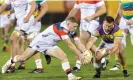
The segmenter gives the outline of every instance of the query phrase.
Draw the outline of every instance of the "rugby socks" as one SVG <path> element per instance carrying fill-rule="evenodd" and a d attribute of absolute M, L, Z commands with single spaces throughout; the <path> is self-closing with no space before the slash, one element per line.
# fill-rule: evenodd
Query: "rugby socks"
<path fill-rule="evenodd" d="M 24 67 L 24 63 L 25 65 L 24 61 L 20 61 L 20 65 Z"/>
<path fill-rule="evenodd" d="M 64 62 L 66 63 L 62 63 L 62 67 L 63 69 L 66 73 L 68 77 L 74 76 L 73 75 L 71 72 L 71 71 L 70 67 L 69 62 Z"/>
<path fill-rule="evenodd" d="M 75 67 L 76 66 L 79 70 L 81 66 L 81 63 L 79 59 L 78 61 L 77 59 Z"/>
<path fill-rule="evenodd" d="M 3 37 L 4 42 L 3 43 L 3 51 L 8 52 L 9 51 L 8 46 L 8 41 L 9 43 L 8 39 L 8 35 L 7 35 Z"/>
<path fill-rule="evenodd" d="M 126 65 L 123 65 L 121 66 L 122 70 L 127 70 L 126 67 Z"/>
<path fill-rule="evenodd" d="M 116 67 L 120 68 L 120 62 L 119 58 L 115 55 L 115 63 L 114 67 Z"/>
<path fill-rule="evenodd" d="M 35 60 L 35 61 L 37 69 L 43 70 L 42 64 L 42 60 L 40 59 L 39 59 Z"/>

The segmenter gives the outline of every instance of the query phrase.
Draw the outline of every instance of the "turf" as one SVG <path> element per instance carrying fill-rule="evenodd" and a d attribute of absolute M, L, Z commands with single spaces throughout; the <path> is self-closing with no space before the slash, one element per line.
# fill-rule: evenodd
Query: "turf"
<path fill-rule="evenodd" d="M 47 65 L 45 59 L 41 53 L 41 55 L 42 61 L 44 69 L 44 73 L 36 74 L 32 73 L 28 73 L 37 67 L 35 66 L 37 65 L 35 65 L 33 57 L 27 61 L 26 62 L 25 67 L 27 68 L 24 70 L 17 70 L 13 73 L 1 74 L 0 72 L 0 80 L 67 80 L 67 76 L 66 75 L 63 71 L 61 67 L 61 65 L 60 61 L 54 58 L 52 58 L 52 61 L 50 65 Z M 125 50 L 126 59 L 127 63 L 127 68 L 130 74 L 131 75 L 127 78 L 124 78 L 121 70 L 117 71 L 109 71 L 109 69 L 113 66 L 114 62 L 114 56 L 111 57 L 109 65 L 108 65 L 106 70 L 102 72 L 101 78 L 99 79 L 95 79 L 98 80 L 133 80 L 133 60 L 132 56 L 133 57 L 132 53 L 133 51 L 132 52 L 133 47 L 131 45 L 129 36 L 128 34 L 127 41 L 127 46 Z M 77 72 L 73 72 L 75 75 L 83 77 L 82 78 L 82 80 L 95 80 L 92 78 L 95 72 L 94 68 L 93 68 L 92 64 L 88 64 L 90 65 L 83 66 L 81 67 L 81 71 Z M 71 52 L 65 44 L 62 43 L 64 42 L 60 42 L 59 45 L 64 51 L 67 55 L 72 68 L 75 64 L 75 56 L 73 52 Z M 10 57 L 10 52 L 5 53 L 5 52 L 0 51 L 0 69 L 4 64 Z M 1 49 L 2 47 L 2 41 L 0 41 L 1 48 L 0 46 Z M 18 65 L 18 63 L 16 66 L 17 69 Z"/>

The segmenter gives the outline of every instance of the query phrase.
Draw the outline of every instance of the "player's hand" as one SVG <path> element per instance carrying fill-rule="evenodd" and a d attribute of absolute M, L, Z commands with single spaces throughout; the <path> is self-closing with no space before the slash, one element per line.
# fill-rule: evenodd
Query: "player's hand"
<path fill-rule="evenodd" d="M 86 50 L 83 54 L 85 58 L 88 62 L 89 63 L 91 63 L 92 58 L 93 56 L 92 57 L 92 52 L 90 50 Z"/>
<path fill-rule="evenodd" d="M 24 19 L 24 23 L 28 23 L 30 18 L 31 17 L 26 16 Z"/>
<path fill-rule="evenodd" d="M 39 19 L 35 18 L 34 22 L 34 26 L 38 21 L 38 20 Z"/>
<path fill-rule="evenodd" d="M 126 24 L 127 22 L 127 25 L 132 25 L 133 24 L 133 20 L 127 20 Z"/>
<path fill-rule="evenodd" d="M 92 20 L 93 19 L 92 16 L 88 16 L 83 19 L 87 22 L 88 22 Z"/>
<path fill-rule="evenodd" d="M 85 57 L 81 54 L 82 55 L 78 56 L 78 58 L 81 62 L 81 64 L 85 64 Z"/>
<path fill-rule="evenodd" d="M 85 58 L 86 57 L 82 54 L 83 55 L 79 57 L 81 58 L 79 58 L 81 62 L 81 64 L 86 65 L 90 62 Z"/>

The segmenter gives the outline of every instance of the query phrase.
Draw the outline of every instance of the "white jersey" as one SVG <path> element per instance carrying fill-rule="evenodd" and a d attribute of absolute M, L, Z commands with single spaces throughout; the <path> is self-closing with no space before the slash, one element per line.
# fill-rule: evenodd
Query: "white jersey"
<path fill-rule="evenodd" d="M 104 1 L 100 0 L 95 0 L 97 1 L 93 0 L 87 0 L 89 1 L 85 0 L 87 1 L 83 0 L 77 0 L 74 6 L 74 8 L 76 8 L 80 9 L 81 13 L 81 19 L 83 19 L 87 16 L 91 16 L 91 15 L 95 14 L 96 11 L 98 7 L 104 4 Z"/>
<path fill-rule="evenodd" d="M 60 40 L 64 40 L 69 38 L 73 38 L 74 40 L 78 40 L 77 33 L 76 32 L 70 33 L 68 30 L 65 22 L 61 23 L 60 22 L 55 24 L 54 24 L 50 26 L 45 30 L 37 35 L 30 44 L 29 46 L 33 49 L 34 49 L 38 51 L 43 52 L 51 48 L 52 48 L 57 45 L 57 44 Z"/>
<path fill-rule="evenodd" d="M 10 3 L 15 11 L 15 15 L 17 19 L 19 19 L 25 16 L 27 16 L 25 15 L 29 12 L 30 8 L 30 4 L 29 3 L 33 0 L 5 0 L 5 2 L 4 3 L 9 5 Z"/>

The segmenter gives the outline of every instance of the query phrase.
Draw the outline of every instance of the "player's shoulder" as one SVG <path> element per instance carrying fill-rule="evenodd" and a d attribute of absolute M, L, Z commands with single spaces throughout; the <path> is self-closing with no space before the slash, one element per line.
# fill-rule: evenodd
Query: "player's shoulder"
<path fill-rule="evenodd" d="M 123 36 L 123 32 L 122 29 L 119 28 L 114 34 L 114 36 L 120 36 L 118 37 L 122 36 L 121 37 Z"/>

